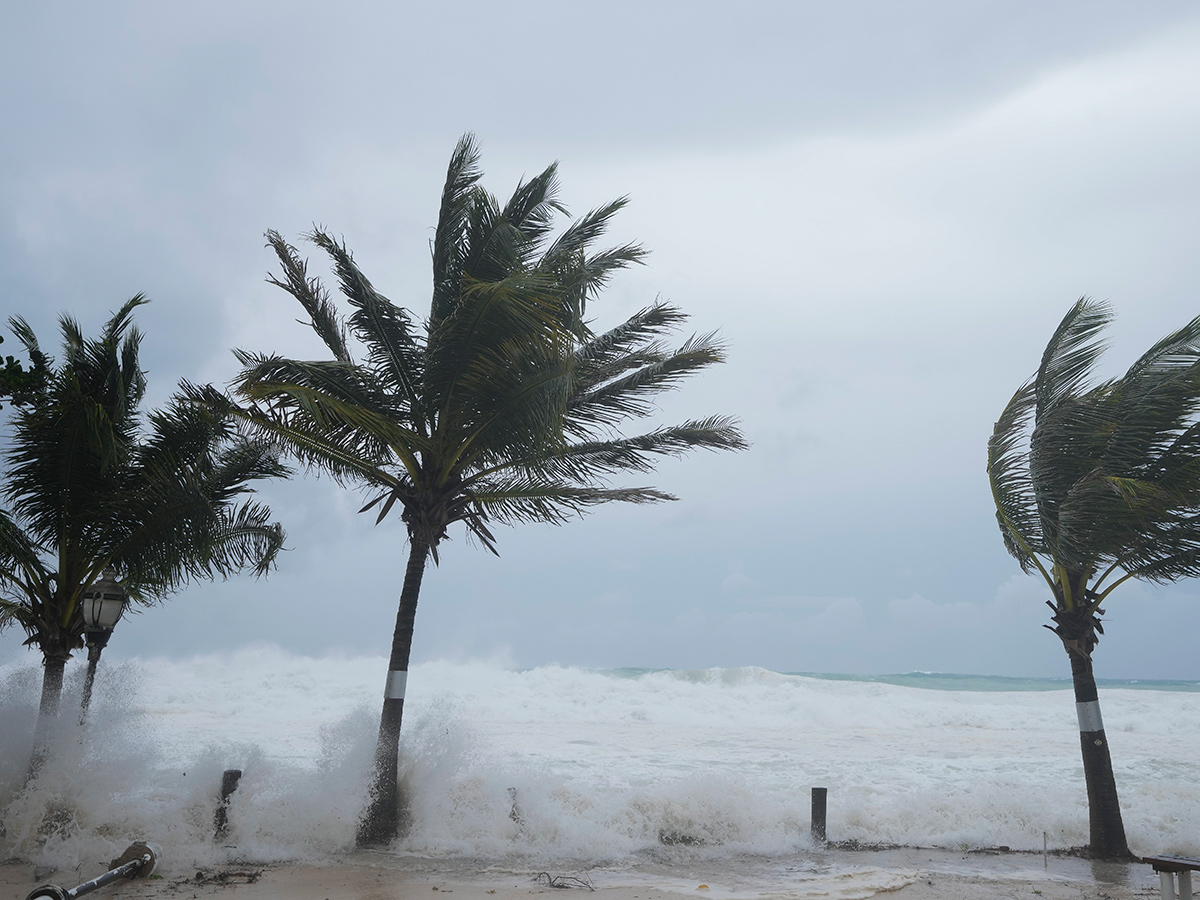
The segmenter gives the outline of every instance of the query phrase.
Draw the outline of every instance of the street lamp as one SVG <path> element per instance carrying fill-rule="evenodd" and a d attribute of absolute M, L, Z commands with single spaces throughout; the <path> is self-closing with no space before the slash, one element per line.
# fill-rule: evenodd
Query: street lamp
<path fill-rule="evenodd" d="M 96 669 L 103 649 L 107 644 L 113 630 L 128 604 L 125 588 L 116 581 L 116 572 L 110 567 L 105 567 L 100 579 L 83 592 L 81 609 L 85 627 L 85 644 L 88 649 L 88 667 L 82 694 L 80 725 L 85 721 L 90 702 Z"/>

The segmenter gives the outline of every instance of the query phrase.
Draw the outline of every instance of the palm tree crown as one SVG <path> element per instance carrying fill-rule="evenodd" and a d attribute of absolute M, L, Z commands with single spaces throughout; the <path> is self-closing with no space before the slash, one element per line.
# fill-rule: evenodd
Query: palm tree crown
<path fill-rule="evenodd" d="M 1164 583 L 1200 573 L 1200 317 L 1153 345 L 1122 377 L 1089 386 L 1088 379 L 1103 347 L 1096 334 L 1113 318 L 1108 305 L 1081 299 L 1068 313 L 1050 340 L 1036 375 L 1016 392 L 999 419 L 989 444 L 989 471 L 1000 528 L 1008 548 L 1026 572 L 1038 571 L 1061 596 L 1063 608 L 1096 610 L 1113 589 L 1129 577 Z"/>
<path fill-rule="evenodd" d="M 298 299 L 333 358 L 315 362 L 239 352 L 244 367 L 235 387 L 248 402 L 247 416 L 300 460 L 350 484 L 361 483 L 377 490 L 365 509 L 378 505 L 380 521 L 399 503 L 409 534 L 435 551 L 451 523 L 461 521 L 489 549 L 496 549 L 487 522 L 562 521 L 601 502 L 655 502 L 671 497 L 651 487 L 611 488 L 604 479 L 621 470 L 649 471 L 656 455 L 681 453 L 695 447 L 738 448 L 745 445 L 732 420 L 716 416 L 630 438 L 615 434 L 620 422 L 653 412 L 652 397 L 695 371 L 722 360 L 722 350 L 711 336 L 694 337 L 677 350 L 667 350 L 656 339 L 685 318 L 675 307 L 657 303 L 611 331 L 594 335 L 584 318 L 587 303 L 616 270 L 643 260 L 644 250 L 629 244 L 592 253 L 590 247 L 625 201 L 619 200 L 585 215 L 551 241 L 553 214 L 565 210 L 556 197 L 555 165 L 519 187 L 504 207 L 475 183 L 480 177 L 473 140 L 461 141 L 452 159 L 433 245 L 434 289 L 429 318 L 419 330 L 406 311 L 379 294 L 358 268 L 347 248 L 322 230 L 307 237 L 330 256 L 352 313 L 345 322 L 295 249 L 273 231 L 267 237 L 281 264 L 284 277 L 270 279 Z M 351 357 L 351 336 L 365 349 L 361 362 Z"/>

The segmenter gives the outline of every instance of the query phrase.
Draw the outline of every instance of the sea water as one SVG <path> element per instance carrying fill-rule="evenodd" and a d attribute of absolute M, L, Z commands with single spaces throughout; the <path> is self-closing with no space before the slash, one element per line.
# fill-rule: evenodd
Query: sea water
<path fill-rule="evenodd" d="M 1067 682 L 916 675 L 882 678 L 788 675 L 751 667 L 694 671 L 615 670 L 545 667 L 515 672 L 498 664 L 434 662 L 414 666 L 408 679 L 401 766 L 413 827 L 388 853 L 417 860 L 539 870 L 633 872 L 715 867 L 727 873 L 786 872 L 811 862 L 810 789 L 828 788 L 828 837 L 834 840 L 940 848 L 957 853 L 1001 846 L 1032 852 L 1087 844 L 1087 806 L 1073 696 Z M 41 671 L 30 659 L 0 666 L 0 853 L 61 866 L 114 856 L 133 838 L 153 839 L 193 865 L 225 859 L 321 861 L 352 848 L 356 816 L 364 803 L 386 663 L 382 658 L 305 658 L 266 645 L 223 655 L 101 663 L 87 728 L 78 727 L 79 662 L 70 664 L 54 753 L 32 786 L 25 779 Z M 1130 844 L 1136 853 L 1200 853 L 1200 683 L 1104 684 L 1100 697 Z M 214 844 L 212 819 L 223 769 L 244 772 L 229 809 L 229 833 Z"/>

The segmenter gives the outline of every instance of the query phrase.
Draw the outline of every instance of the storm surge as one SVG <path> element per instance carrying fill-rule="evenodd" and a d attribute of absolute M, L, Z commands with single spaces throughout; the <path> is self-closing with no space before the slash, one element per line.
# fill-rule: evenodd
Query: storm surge
<path fill-rule="evenodd" d="M 488 860 L 515 866 L 532 859 L 582 866 L 639 866 L 679 853 L 710 859 L 782 859 L 809 849 L 810 788 L 827 787 L 830 840 L 958 848 L 1062 849 L 1087 843 L 1087 811 L 1073 698 L 1069 690 L 957 690 L 942 677 L 937 690 L 871 681 L 784 675 L 761 669 L 595 671 L 561 666 L 515 671 L 496 664 L 438 662 L 413 666 L 406 705 L 401 774 L 413 826 L 391 852 L 424 858 Z M 308 658 L 255 646 L 230 654 L 174 660 L 146 659 L 102 664 L 87 729 L 71 713 L 82 667 L 72 662 L 54 755 L 34 783 L 24 783 L 41 673 L 28 660 L 0 667 L 0 821 L 5 855 L 62 865 L 113 856 L 132 838 L 151 838 L 198 864 L 229 858 L 320 861 L 343 854 L 353 846 L 355 818 L 364 801 L 386 663 L 382 658 Z M 1200 692 L 1106 687 L 1102 700 L 1130 843 L 1135 852 L 1200 853 Z M 229 831 L 220 842 L 213 840 L 213 818 L 222 771 L 244 772 L 228 811 Z"/>

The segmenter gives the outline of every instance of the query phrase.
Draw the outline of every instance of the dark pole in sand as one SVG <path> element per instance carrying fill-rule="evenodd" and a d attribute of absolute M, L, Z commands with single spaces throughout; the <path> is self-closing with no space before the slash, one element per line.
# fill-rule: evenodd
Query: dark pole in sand
<path fill-rule="evenodd" d="M 231 769 L 223 771 L 220 799 L 214 817 L 214 840 L 219 841 L 224 839 L 228 832 L 228 811 L 232 794 L 237 790 L 243 770 Z"/>
<path fill-rule="evenodd" d="M 96 670 L 102 651 L 107 644 L 114 628 L 124 611 L 128 602 L 125 588 L 115 580 L 115 571 L 111 568 L 105 568 L 101 578 L 83 593 L 81 609 L 85 626 L 85 643 L 88 649 L 88 666 L 81 699 L 80 726 L 84 724 L 89 708 Z"/>
<path fill-rule="evenodd" d="M 158 858 L 162 853 L 161 848 L 154 844 L 137 842 L 128 847 L 123 854 L 111 863 L 109 871 L 89 881 L 70 889 L 63 888 L 56 885 L 43 885 L 27 895 L 26 900 L 38 900 L 43 897 L 49 900 L 74 900 L 110 883 L 123 878 L 145 878 L 152 874 L 156 867 Z"/>
<path fill-rule="evenodd" d="M 827 787 L 813 787 L 811 791 L 811 837 L 814 844 L 824 846 L 827 842 L 826 824 L 827 802 Z"/>

